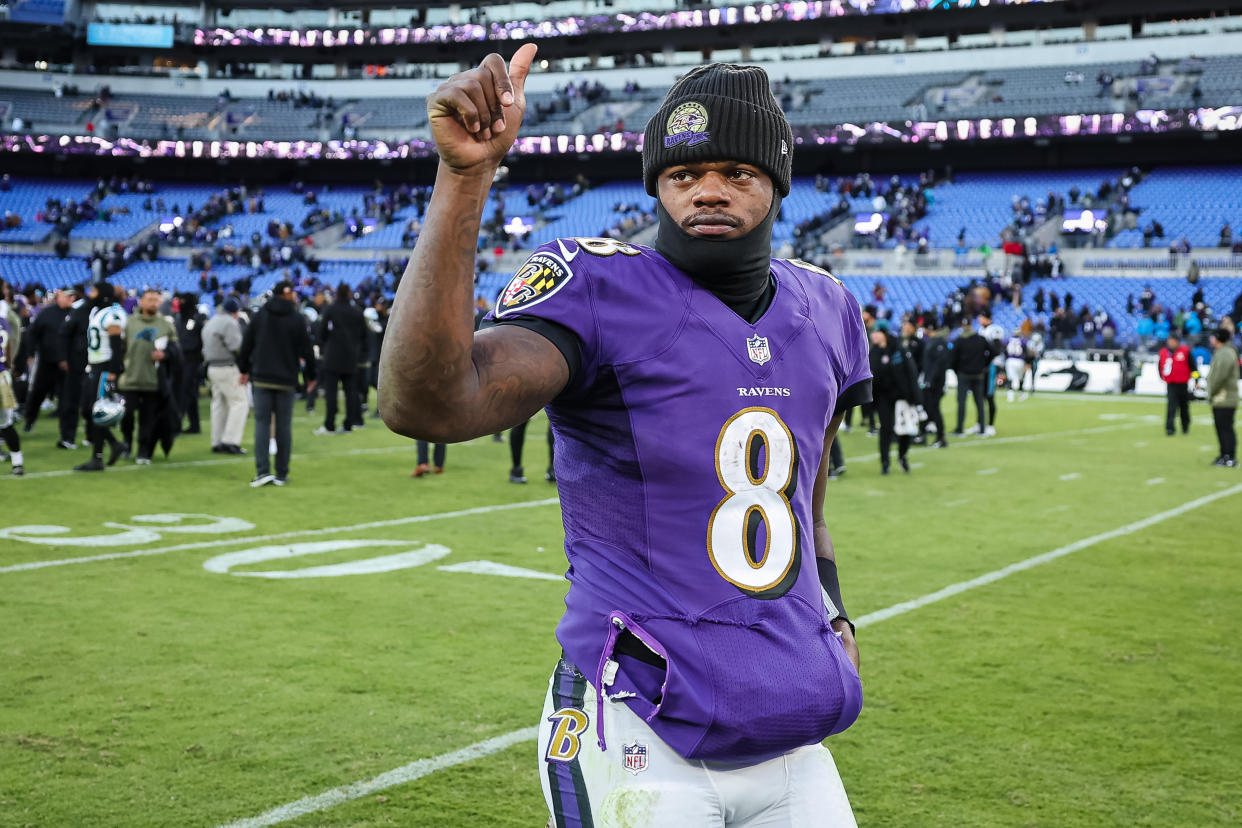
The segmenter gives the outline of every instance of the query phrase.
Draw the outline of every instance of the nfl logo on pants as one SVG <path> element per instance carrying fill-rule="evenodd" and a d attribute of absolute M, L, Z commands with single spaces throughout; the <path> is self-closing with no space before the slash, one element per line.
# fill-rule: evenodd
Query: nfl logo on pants
<path fill-rule="evenodd" d="M 622 756 L 624 769 L 635 775 L 647 769 L 648 759 L 648 749 L 646 745 L 636 741 L 627 745 L 623 745 Z"/>

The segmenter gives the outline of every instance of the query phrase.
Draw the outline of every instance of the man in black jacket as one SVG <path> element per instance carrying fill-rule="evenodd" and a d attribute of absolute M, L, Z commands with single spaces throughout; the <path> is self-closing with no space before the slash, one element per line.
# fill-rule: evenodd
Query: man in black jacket
<path fill-rule="evenodd" d="M 26 399 L 24 431 L 30 432 L 39 415 L 42 402 L 50 396 L 56 397 L 59 412 L 64 403 L 64 387 L 65 371 L 60 368 L 65 359 L 60 336 L 61 328 L 69 314 L 73 299 L 72 293 L 60 288 L 51 300 L 40 309 L 27 331 L 28 350 L 37 356 Z"/>
<path fill-rule="evenodd" d="M 202 329 L 208 318 L 198 309 L 199 297 L 195 294 L 185 294 L 180 297 L 176 320 L 177 340 L 181 347 L 182 361 L 180 375 L 175 378 L 177 386 L 176 393 L 180 411 L 189 421 L 182 433 L 189 434 L 201 433 L 201 425 L 198 398 L 204 372 Z"/>
<path fill-rule="evenodd" d="M 923 344 L 921 367 L 924 387 L 923 396 L 923 404 L 928 417 L 926 424 L 930 426 L 934 425 L 936 431 L 935 448 L 947 448 L 946 431 L 941 409 L 941 401 L 945 390 L 946 374 L 952 360 L 952 349 L 948 340 L 948 326 L 932 330 Z"/>
<path fill-rule="evenodd" d="M 968 394 L 974 398 L 978 416 L 978 433 L 986 434 L 987 422 L 985 410 L 985 379 L 989 364 L 996 355 L 988 341 L 974 330 L 972 319 L 966 317 L 963 321 L 960 335 L 953 346 L 951 364 L 957 378 L 957 421 L 954 435 L 962 436 L 966 412 L 966 401 Z"/>
<path fill-rule="evenodd" d="M 254 428 L 256 475 L 249 485 L 256 487 L 272 484 L 283 487 L 288 481 L 291 446 L 292 412 L 299 371 L 303 374 L 309 392 L 315 387 L 313 350 L 304 322 L 298 311 L 292 284 L 282 280 L 273 287 L 272 297 L 257 313 L 246 330 L 238 356 L 239 382 L 252 384 L 255 419 Z M 269 444 L 273 420 L 277 447 L 274 476 L 270 471 Z"/>
<path fill-rule="evenodd" d="M 342 282 L 336 291 L 336 300 L 325 308 L 320 319 L 319 338 L 325 401 L 325 423 L 315 434 L 335 434 L 338 405 L 338 385 L 342 385 L 345 393 L 346 409 L 342 431 L 350 431 L 361 419 L 360 400 L 354 387 L 354 377 L 363 359 L 366 335 L 366 326 L 362 310 L 353 303 L 351 288 Z"/>
<path fill-rule="evenodd" d="M 70 311 L 59 331 L 62 361 L 60 365 L 65 377 L 63 387 L 64 396 L 59 411 L 60 438 L 57 444 L 59 449 L 77 449 L 76 439 L 79 417 L 79 406 L 87 363 L 87 329 L 94 296 L 98 289 L 94 287 L 90 288 L 91 297 L 87 299 L 87 292 L 79 286 L 75 286 L 76 300 L 72 303 Z"/>

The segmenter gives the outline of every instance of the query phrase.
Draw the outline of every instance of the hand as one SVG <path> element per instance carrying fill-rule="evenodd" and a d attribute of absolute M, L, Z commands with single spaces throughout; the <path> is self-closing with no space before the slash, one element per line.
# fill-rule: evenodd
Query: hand
<path fill-rule="evenodd" d="M 62 371 L 67 372 L 69 367 L 67 360 L 63 360 L 58 363 L 58 368 Z"/>
<path fill-rule="evenodd" d="M 106 376 L 108 382 L 116 382 L 118 375 L 115 373 L 108 373 Z"/>
<path fill-rule="evenodd" d="M 306 393 L 308 394 L 312 393 L 315 389 L 317 385 L 317 381 L 311 381 L 307 383 L 306 389 Z"/>
<path fill-rule="evenodd" d="M 159 362 L 163 360 L 165 355 L 164 351 L 157 349 L 152 351 L 152 357 L 155 362 Z"/>
<path fill-rule="evenodd" d="M 244 386 L 248 383 L 249 379 L 248 374 L 243 373 L 238 376 L 238 386 Z"/>
<path fill-rule="evenodd" d="M 835 620 L 830 623 L 834 631 L 840 634 L 840 640 L 845 649 L 848 656 L 855 667 L 856 671 L 859 669 L 860 663 L 858 647 L 849 623 L 843 620 Z"/>
<path fill-rule="evenodd" d="M 537 50 L 536 44 L 528 43 L 517 50 L 507 68 L 502 57 L 495 53 L 490 54 L 474 69 L 454 75 L 427 98 L 427 112 L 434 142 L 442 162 L 457 172 L 476 171 L 491 173 L 511 147 L 518 133 L 526 107 L 524 84 Z"/>

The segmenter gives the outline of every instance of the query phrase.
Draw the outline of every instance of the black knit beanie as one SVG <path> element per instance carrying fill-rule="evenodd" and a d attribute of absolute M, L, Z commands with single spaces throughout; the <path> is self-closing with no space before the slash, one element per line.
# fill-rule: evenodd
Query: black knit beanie
<path fill-rule="evenodd" d="M 793 140 L 792 130 L 770 88 L 766 72 L 760 67 L 717 63 L 695 68 L 673 85 L 660 108 L 646 126 L 642 155 L 644 184 L 649 195 L 657 196 L 657 178 L 660 171 L 672 165 L 691 162 L 732 160 L 754 164 L 770 175 L 777 193 L 785 197 L 790 190 Z"/>

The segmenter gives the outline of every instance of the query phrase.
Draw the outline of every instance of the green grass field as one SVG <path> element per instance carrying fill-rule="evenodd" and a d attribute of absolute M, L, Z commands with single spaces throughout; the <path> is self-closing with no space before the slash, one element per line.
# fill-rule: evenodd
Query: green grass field
<path fill-rule="evenodd" d="M 564 569 L 554 488 L 543 481 L 545 419 L 532 424 L 527 442 L 528 486 L 509 485 L 507 447 L 486 439 L 450 448 L 446 475 L 412 480 L 413 446 L 374 423 L 359 434 L 313 438 L 316 421 L 298 412 L 291 486 L 251 490 L 252 461 L 209 454 L 206 437 L 183 437 L 168 464 L 122 465 L 102 475 L 58 474 L 84 455 L 53 450 L 54 424 L 43 420 L 26 443 L 27 479 L 0 479 L 5 508 L 0 543 L 0 826 L 225 826 L 399 768 L 420 778 L 366 792 L 283 823 L 292 826 L 542 826 L 546 817 L 536 774 L 537 744 L 520 732 L 510 747 L 455 764 L 436 758 L 535 725 L 558 649 L 551 633 L 562 609 L 564 582 L 439 569 L 480 560 L 555 575 Z M 947 451 L 915 450 L 913 474 L 880 477 L 873 439 L 858 430 L 842 436 L 849 472 L 830 486 L 827 506 L 848 605 L 857 619 L 867 697 L 860 721 L 830 742 L 861 826 L 1210 826 L 1242 823 L 1242 648 L 1238 621 L 1241 473 L 1209 466 L 1216 444 L 1202 405 L 1189 436 L 1168 438 L 1162 430 L 1162 401 L 1047 396 L 1001 407 L 996 439 L 962 438 Z M 419 551 L 429 561 L 385 573 L 246 578 Z M 883 610 L 1056 549 L 1066 554 L 890 617 Z M 247 563 L 241 550 L 329 542 L 301 556 Z M 181 513 L 238 519 L 224 524 L 200 517 L 155 522 L 137 516 Z M 125 557 L 33 567 L 27 564 L 113 554 Z"/>

